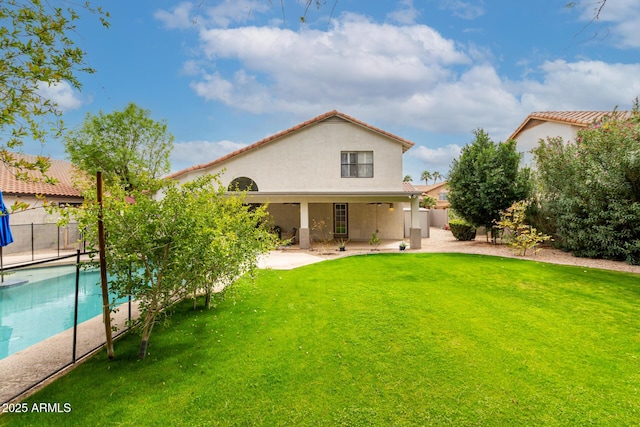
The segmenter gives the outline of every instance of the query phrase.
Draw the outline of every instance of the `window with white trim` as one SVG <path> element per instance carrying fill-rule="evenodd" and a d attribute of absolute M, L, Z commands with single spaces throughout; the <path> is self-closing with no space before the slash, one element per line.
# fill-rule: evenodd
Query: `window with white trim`
<path fill-rule="evenodd" d="M 341 154 L 341 177 L 346 178 L 373 178 L 373 151 L 352 151 L 348 152 L 344 151 Z"/>

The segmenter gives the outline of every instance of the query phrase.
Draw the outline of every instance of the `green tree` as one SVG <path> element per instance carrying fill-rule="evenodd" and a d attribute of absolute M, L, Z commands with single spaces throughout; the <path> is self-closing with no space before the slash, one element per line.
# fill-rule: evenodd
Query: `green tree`
<path fill-rule="evenodd" d="M 561 247 L 577 256 L 622 260 L 640 265 L 640 115 L 637 100 L 629 118 L 623 118 L 615 112 L 581 131 L 574 141 L 564 141 L 560 138 L 543 139 L 533 151 L 536 163 L 540 204 L 537 218 L 544 218 L 555 240 Z"/>
<path fill-rule="evenodd" d="M 434 184 L 439 180 L 443 179 L 444 177 L 439 171 L 435 171 L 432 175 L 433 181 L 434 179 Z"/>
<path fill-rule="evenodd" d="M 126 189 L 140 188 L 140 183 L 146 180 L 159 178 L 169 172 L 170 168 L 169 156 L 173 147 L 174 137 L 168 131 L 166 122 L 152 120 L 149 112 L 130 102 L 124 110 L 106 114 L 100 112 L 97 116 L 88 113 L 82 125 L 68 134 L 65 143 L 72 162 L 91 175 L 95 175 L 98 170 L 103 171 L 105 183 L 110 184 L 123 181 Z"/>
<path fill-rule="evenodd" d="M 413 181 L 411 175 L 405 175 L 403 179 L 403 182 L 411 182 Z"/>
<path fill-rule="evenodd" d="M 46 158 L 40 157 L 34 162 L 28 162 L 11 154 L 22 146 L 23 139 L 28 138 L 44 143 L 50 129 L 54 129 L 53 137 L 60 136 L 64 128 L 62 112 L 54 102 L 40 96 L 41 87 L 66 83 L 77 90 L 82 87 L 77 75 L 82 72 L 91 73 L 95 71 L 85 64 L 85 52 L 77 46 L 72 37 L 76 32 L 75 22 L 80 18 L 80 11 L 85 10 L 98 16 L 104 26 L 108 27 L 108 14 L 97 8 L 91 7 L 89 1 L 80 7 L 71 2 L 5 0 L 0 3 L 0 141 L 0 161 L 19 170 L 36 170 L 45 175 L 50 165 Z M 30 179 L 30 174 L 18 174 L 19 179 Z"/>
<path fill-rule="evenodd" d="M 474 131 L 475 139 L 472 143 L 464 147 L 459 158 L 454 160 L 448 175 L 448 184 L 449 188 L 448 199 L 452 208 L 465 220 L 475 226 L 485 226 L 487 230 L 491 230 L 493 225 L 500 217 L 500 211 L 508 208 L 515 201 L 528 199 L 531 191 L 530 169 L 526 168 L 519 169 L 521 154 L 516 151 L 516 142 L 512 140 L 504 143 L 495 144 L 482 129 Z"/>
<path fill-rule="evenodd" d="M 421 180 L 424 180 L 426 185 L 430 185 L 428 184 L 428 180 L 432 179 L 432 173 L 426 170 L 422 172 L 421 176 Z"/>
<path fill-rule="evenodd" d="M 139 357 L 144 358 L 153 326 L 167 311 L 172 304 L 190 295 L 203 292 L 207 295 L 207 306 L 215 286 L 227 286 L 240 276 L 255 267 L 259 255 L 274 247 L 275 236 L 270 233 L 266 221 L 267 213 L 265 207 L 254 208 L 244 203 L 244 196 L 226 196 L 226 190 L 214 176 L 205 176 L 180 186 L 174 181 L 159 180 L 147 182 L 144 190 L 126 190 L 121 186 L 111 186 L 104 200 L 103 217 L 106 234 L 106 264 L 109 275 L 109 287 L 119 298 L 130 294 L 139 302 L 141 314 L 138 326 L 142 335 Z M 87 230 L 87 239 L 91 247 L 97 247 L 98 239 L 96 227 L 98 209 L 91 196 L 78 215 L 80 224 Z"/>
<path fill-rule="evenodd" d="M 434 208 L 437 204 L 437 202 L 435 198 L 431 196 L 425 195 L 421 197 L 420 204 L 419 202 L 420 207 L 429 209 Z"/>

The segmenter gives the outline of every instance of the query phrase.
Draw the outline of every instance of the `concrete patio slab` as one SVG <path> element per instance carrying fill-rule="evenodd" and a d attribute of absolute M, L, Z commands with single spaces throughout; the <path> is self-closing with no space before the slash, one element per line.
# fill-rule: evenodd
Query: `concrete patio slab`
<path fill-rule="evenodd" d="M 260 258 L 258 262 L 258 268 L 268 268 L 278 270 L 288 270 L 315 263 L 325 260 L 325 258 L 297 250 L 292 249 L 290 250 L 279 250 L 271 251 L 266 255 Z"/>

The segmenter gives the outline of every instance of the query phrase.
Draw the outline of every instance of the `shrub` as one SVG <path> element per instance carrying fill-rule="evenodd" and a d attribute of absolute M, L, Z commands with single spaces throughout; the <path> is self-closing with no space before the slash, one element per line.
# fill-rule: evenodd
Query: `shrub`
<path fill-rule="evenodd" d="M 380 238 L 378 233 L 377 230 L 373 232 L 369 242 L 370 245 L 373 246 L 372 250 L 377 250 L 377 249 L 381 242 L 381 238 Z"/>
<path fill-rule="evenodd" d="M 457 240 L 463 241 L 467 241 L 474 240 L 476 236 L 476 227 L 470 224 L 466 221 L 461 219 L 451 219 L 449 222 L 450 229 L 452 233 Z"/>
<path fill-rule="evenodd" d="M 560 137 L 541 140 L 537 148 L 533 150 L 537 167 L 541 209 L 540 216 L 550 225 L 549 229 L 563 250 L 570 251 L 576 256 L 626 261 L 631 264 L 640 264 L 640 163 L 640 113 L 636 99 L 632 114 L 620 115 L 615 111 L 601 120 L 580 131 L 574 141 L 563 141 Z"/>
<path fill-rule="evenodd" d="M 525 223 L 526 210 L 530 203 L 523 201 L 519 201 L 513 203 L 507 210 L 499 212 L 501 219 L 495 223 L 502 230 L 503 240 L 508 246 L 516 251 L 518 255 L 525 256 L 527 249 L 534 248 L 540 243 L 550 239 L 550 236 L 541 233 L 531 226 Z"/>

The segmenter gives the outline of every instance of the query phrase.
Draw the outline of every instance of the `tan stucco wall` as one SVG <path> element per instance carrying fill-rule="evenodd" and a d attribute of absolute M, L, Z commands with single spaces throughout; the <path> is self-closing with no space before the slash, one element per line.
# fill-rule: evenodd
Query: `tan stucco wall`
<path fill-rule="evenodd" d="M 402 239 L 404 236 L 404 221 L 403 208 L 411 206 L 408 204 L 394 203 L 392 210 L 387 202 L 380 205 L 374 204 L 349 204 L 350 234 L 351 240 L 361 240 L 368 241 L 371 237 L 372 233 L 377 229 L 381 239 Z"/>
<path fill-rule="evenodd" d="M 348 203 L 348 224 L 349 240 L 356 241 L 368 241 L 374 231 L 378 228 L 379 236 L 383 239 L 402 239 L 404 235 L 404 208 L 410 208 L 410 203 L 394 203 L 392 210 L 389 203 L 384 203 L 380 205 L 363 203 Z M 268 210 L 274 219 L 274 225 L 281 227 L 284 237 L 288 237 L 288 233 L 295 227 L 298 231 L 300 227 L 299 205 L 274 203 L 269 205 Z M 318 225 L 323 219 L 325 225 L 324 234 L 333 231 L 333 203 L 309 203 L 309 217 L 310 233 L 315 242 L 321 238 L 321 233 L 314 228 L 314 224 Z"/>
<path fill-rule="evenodd" d="M 381 135 L 341 119 L 334 119 L 311 126 L 234 157 L 209 169 L 192 172 L 179 177 L 180 182 L 185 182 L 205 173 L 217 173 L 226 168 L 221 180 L 225 186 L 238 177 L 248 177 L 254 180 L 260 192 L 281 191 L 402 191 L 402 144 Z M 341 178 L 341 151 L 374 151 L 374 178 Z"/>

